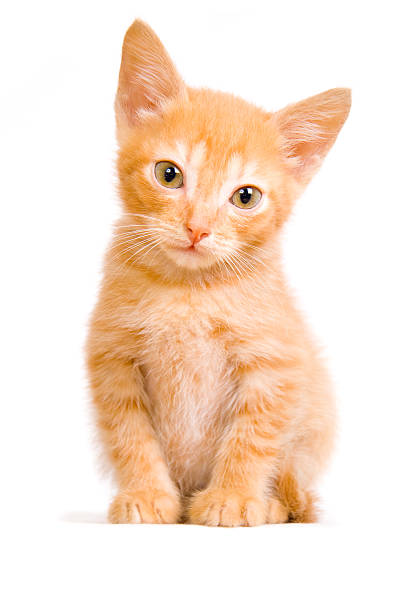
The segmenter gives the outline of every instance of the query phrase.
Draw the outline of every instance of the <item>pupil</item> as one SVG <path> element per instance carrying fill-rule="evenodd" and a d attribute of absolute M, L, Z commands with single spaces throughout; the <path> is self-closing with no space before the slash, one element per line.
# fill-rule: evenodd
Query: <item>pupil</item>
<path fill-rule="evenodd" d="M 167 182 L 172 182 L 176 175 L 176 171 L 174 167 L 169 167 L 167 168 L 166 168 L 164 173 L 164 177 Z"/>
<path fill-rule="evenodd" d="M 252 188 L 248 187 L 249 188 L 244 188 L 240 190 L 240 199 L 243 204 L 247 204 L 250 200 L 252 195 Z"/>

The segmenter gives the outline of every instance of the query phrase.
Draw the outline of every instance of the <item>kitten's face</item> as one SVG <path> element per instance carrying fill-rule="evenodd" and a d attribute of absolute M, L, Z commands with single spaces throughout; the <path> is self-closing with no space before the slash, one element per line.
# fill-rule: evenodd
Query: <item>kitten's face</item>
<path fill-rule="evenodd" d="M 309 181 L 335 140 L 350 108 L 350 91 L 343 89 L 330 90 L 274 113 L 268 113 L 232 95 L 206 90 L 197 90 L 186 87 L 161 43 L 151 29 L 142 22 L 134 22 L 125 36 L 116 105 L 117 124 L 120 147 L 118 166 L 121 192 L 125 214 L 117 229 L 115 244 L 118 257 L 131 264 L 140 264 L 172 274 L 174 270 L 231 272 L 234 276 L 249 275 L 272 256 L 278 230 L 287 217 L 294 199 Z"/>
<path fill-rule="evenodd" d="M 150 265 L 164 264 L 166 260 L 177 267 L 194 270 L 218 267 L 248 272 L 262 258 L 267 244 L 272 242 L 289 206 L 289 200 L 276 141 L 269 125 L 269 115 L 242 101 L 227 95 L 211 92 L 190 90 L 185 100 L 177 104 L 172 102 L 159 114 L 145 114 L 120 155 L 119 168 L 123 200 L 128 214 L 120 235 L 129 238 L 128 253 Z"/>

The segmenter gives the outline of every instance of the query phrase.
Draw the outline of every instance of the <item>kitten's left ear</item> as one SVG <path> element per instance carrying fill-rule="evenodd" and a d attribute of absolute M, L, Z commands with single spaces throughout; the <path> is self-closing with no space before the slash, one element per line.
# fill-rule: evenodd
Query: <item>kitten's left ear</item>
<path fill-rule="evenodd" d="M 351 104 L 351 89 L 337 88 L 322 93 L 286 107 L 272 116 L 271 121 L 275 123 L 281 135 L 281 148 L 289 167 L 298 184 L 302 188 L 308 183 L 319 168 L 324 158 L 335 141 L 348 115 Z"/>
<path fill-rule="evenodd" d="M 157 111 L 165 101 L 185 94 L 185 86 L 166 50 L 157 36 L 149 26 L 140 20 L 135 20 L 127 31 L 124 38 L 118 88 L 115 104 L 116 117 L 118 128 L 118 136 L 121 141 L 127 129 L 138 124 L 142 111 Z"/>

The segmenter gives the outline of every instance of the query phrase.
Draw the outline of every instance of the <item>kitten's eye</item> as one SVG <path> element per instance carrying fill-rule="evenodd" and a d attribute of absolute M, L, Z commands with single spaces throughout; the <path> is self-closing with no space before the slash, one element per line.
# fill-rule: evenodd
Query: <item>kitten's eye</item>
<path fill-rule="evenodd" d="M 175 189 L 181 187 L 183 184 L 183 177 L 182 173 L 178 167 L 172 162 L 168 161 L 161 161 L 155 164 L 155 175 L 158 182 L 162 185 L 169 188 Z"/>
<path fill-rule="evenodd" d="M 262 193 L 256 187 L 246 186 L 241 188 L 234 192 L 231 198 L 231 202 L 237 207 L 243 209 L 249 209 L 253 208 L 258 205 L 262 197 Z"/>

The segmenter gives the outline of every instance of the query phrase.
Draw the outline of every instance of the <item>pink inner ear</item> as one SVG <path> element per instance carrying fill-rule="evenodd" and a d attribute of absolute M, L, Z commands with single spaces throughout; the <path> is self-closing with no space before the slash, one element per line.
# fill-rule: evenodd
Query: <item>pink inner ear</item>
<path fill-rule="evenodd" d="M 286 157 L 295 162 L 293 166 L 293 173 L 299 182 L 305 184 L 309 182 L 336 139 L 338 134 L 348 115 L 351 103 L 351 95 L 349 89 L 333 89 L 307 99 L 285 108 L 275 115 L 275 120 L 284 139 L 284 150 Z"/>
<path fill-rule="evenodd" d="M 117 116 L 119 121 L 125 121 L 130 125 L 136 124 L 140 110 L 155 110 L 163 101 L 177 96 L 184 91 L 185 87 L 169 56 L 159 39 L 149 26 L 139 21 L 135 21 L 128 30 L 124 39 L 116 105 Z"/>

